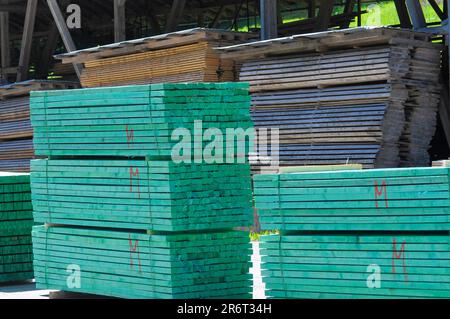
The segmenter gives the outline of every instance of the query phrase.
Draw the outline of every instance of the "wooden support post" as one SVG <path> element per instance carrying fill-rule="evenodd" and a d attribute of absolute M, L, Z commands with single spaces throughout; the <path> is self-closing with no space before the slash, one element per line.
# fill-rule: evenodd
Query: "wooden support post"
<path fill-rule="evenodd" d="M 315 31 L 322 31 L 327 30 L 329 25 L 332 14 L 333 7 L 334 1 L 332 0 L 322 0 L 320 4 L 317 20 L 315 28 Z"/>
<path fill-rule="evenodd" d="M 56 48 L 58 42 L 59 36 L 59 32 L 57 26 L 53 23 L 50 28 L 45 46 L 42 51 L 39 65 L 37 66 L 36 73 L 36 78 L 47 78 L 49 72 L 49 68 L 53 57 L 53 54 Z"/>
<path fill-rule="evenodd" d="M 224 6 L 221 6 L 215 15 L 212 21 L 211 22 L 209 27 L 212 28 L 216 28 L 217 24 L 218 24 L 219 20 L 222 15 L 224 11 Z"/>
<path fill-rule="evenodd" d="M 406 6 L 405 0 L 394 0 L 394 2 L 399 19 L 401 28 L 408 28 L 408 29 L 412 28 L 412 25 L 410 17 L 408 13 L 408 10 Z"/>
<path fill-rule="evenodd" d="M 67 27 L 66 22 L 58 5 L 56 0 L 47 0 L 48 5 L 60 34 L 65 46 L 67 51 L 71 52 L 76 50 L 76 48 L 69 31 Z M 78 64 L 74 64 L 74 68 L 77 74 L 78 78 L 80 78 L 82 69 L 82 65 Z"/>
<path fill-rule="evenodd" d="M 115 42 L 121 42 L 126 40 L 126 23 L 125 8 L 126 0 L 114 0 L 114 36 Z"/>
<path fill-rule="evenodd" d="M 10 39 L 9 16 L 9 12 L 0 12 L 0 55 L 1 53 L 0 60 L 0 65 L 2 69 L 6 69 L 10 67 L 11 60 L 10 55 Z M 2 72 L 3 78 L 6 79 L 8 75 L 4 72 Z M 5 0 L 1 3 L 6 5 L 9 1 Z"/>
<path fill-rule="evenodd" d="M 27 5 L 22 37 L 21 44 L 21 48 L 19 60 L 18 70 L 16 82 L 20 82 L 28 79 L 28 76 L 30 59 L 32 43 L 34 28 L 36 16 L 38 0 L 28 0 Z"/>
<path fill-rule="evenodd" d="M 173 0 L 172 6 L 171 9 L 169 16 L 167 20 L 165 31 L 168 32 L 175 32 L 180 22 L 184 9 L 186 2 L 186 0 Z"/>
<path fill-rule="evenodd" d="M 277 4 L 277 0 L 260 0 L 260 5 L 261 27 L 261 40 L 265 40 L 279 37 L 278 36 L 278 29 Z"/>
<path fill-rule="evenodd" d="M 353 13 L 354 8 L 356 0 L 346 0 L 346 1 L 343 13 L 349 15 L 349 19 L 344 22 L 340 25 L 340 28 L 348 28 L 350 24 L 351 20 L 350 18 L 350 14 Z"/>
<path fill-rule="evenodd" d="M 316 5 L 315 0 L 309 0 L 308 3 L 308 18 L 311 19 L 315 17 Z"/>
<path fill-rule="evenodd" d="M 411 18 L 412 24 L 414 29 L 418 29 L 425 28 L 426 26 L 426 22 L 422 8 L 419 0 L 406 0 L 406 5 L 408 9 L 409 14 Z"/>

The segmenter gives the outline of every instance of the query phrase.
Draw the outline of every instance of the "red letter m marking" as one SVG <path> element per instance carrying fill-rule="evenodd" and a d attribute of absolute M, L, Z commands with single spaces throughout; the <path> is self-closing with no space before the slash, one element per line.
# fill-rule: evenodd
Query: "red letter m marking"
<path fill-rule="evenodd" d="M 138 260 L 139 272 L 142 272 L 141 265 L 140 255 L 139 251 L 139 247 L 138 246 L 139 242 L 137 239 L 134 243 L 134 245 L 133 246 L 133 242 L 129 233 L 129 240 L 130 258 L 130 268 L 132 269 L 134 264 L 133 257 L 133 253 L 137 253 Z"/>
<path fill-rule="evenodd" d="M 138 198 L 140 198 L 140 194 L 139 179 L 139 170 L 137 167 L 134 171 L 132 166 L 131 168 L 130 166 L 130 173 L 129 171 L 130 177 L 130 192 L 133 192 L 133 178 L 136 177 L 137 179 L 137 186 Z"/>
<path fill-rule="evenodd" d="M 377 209 L 379 206 L 378 202 L 378 198 L 382 196 L 384 194 L 385 207 L 388 208 L 388 202 L 387 189 L 387 185 L 386 181 L 383 180 L 380 189 L 377 181 L 374 182 L 374 186 L 375 186 L 374 190 L 375 196 L 375 203 Z"/>
<path fill-rule="evenodd" d="M 405 281 L 408 281 L 408 277 L 407 275 L 405 259 L 406 259 L 405 252 L 405 250 L 406 242 L 403 242 L 401 246 L 400 252 L 397 252 L 397 245 L 396 238 L 394 238 L 393 241 L 393 247 L 392 266 L 392 272 L 395 273 L 396 273 L 396 269 L 395 264 L 396 259 L 402 259 L 403 272 L 404 274 Z"/>

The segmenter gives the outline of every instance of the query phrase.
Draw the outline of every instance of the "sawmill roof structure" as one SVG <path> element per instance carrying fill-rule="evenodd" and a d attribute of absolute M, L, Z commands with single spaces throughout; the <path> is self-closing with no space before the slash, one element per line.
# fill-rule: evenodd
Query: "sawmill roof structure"
<path fill-rule="evenodd" d="M 361 3 L 382 2 L 373 0 L 228 0 L 174 0 L 168 1 L 154 0 L 0 0 L 0 82 L 22 81 L 31 78 L 46 78 L 50 75 L 62 75 L 64 79 L 73 79 L 77 77 L 67 78 L 65 74 L 75 74 L 71 65 L 62 66 L 53 59 L 53 55 L 106 45 L 110 43 L 118 43 L 122 45 L 136 39 L 199 27 L 239 31 L 251 31 L 264 39 L 321 31 L 333 28 L 345 29 L 362 14 Z M 81 28 L 67 29 L 65 23 L 66 9 L 69 4 L 78 4 L 81 11 Z M 409 17 L 405 1 L 395 1 L 401 28 L 411 28 L 415 21 L 427 25 L 426 21 Z M 427 0 L 442 18 L 447 14 L 445 6 L 442 10 L 437 3 L 442 4 L 441 0 Z M 75 71 L 80 74 L 80 66 L 75 65 Z"/>

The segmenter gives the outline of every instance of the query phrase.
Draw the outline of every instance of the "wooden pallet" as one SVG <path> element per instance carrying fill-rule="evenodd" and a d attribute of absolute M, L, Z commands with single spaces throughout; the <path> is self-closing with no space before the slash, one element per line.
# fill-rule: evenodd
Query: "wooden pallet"
<path fill-rule="evenodd" d="M 247 233 L 234 231 L 201 234 L 155 235 L 139 233 L 58 227 L 43 227 L 34 227 L 33 234 L 34 268 L 38 288 L 60 290 L 127 298 L 250 298 L 249 256 L 251 247 Z M 69 265 L 80 267 L 80 286 L 67 286 L 67 269 Z"/>
<path fill-rule="evenodd" d="M 124 229 L 164 231 L 202 231 L 214 229 L 227 229 L 250 226 L 252 219 L 252 200 L 250 180 L 250 168 L 248 164 L 207 164 L 176 164 L 170 161 L 112 160 L 33 160 L 31 179 L 33 196 L 34 218 L 36 222 L 44 223 Z"/>
<path fill-rule="evenodd" d="M 0 172 L 0 282 L 9 282 L 33 279 L 32 262 L 31 230 L 33 223 L 32 216 L 31 195 L 29 174 L 7 173 Z"/>
<path fill-rule="evenodd" d="M 254 175 L 254 194 L 262 229 L 279 229 L 285 231 L 450 231 L 450 217 L 449 168 L 442 168 L 420 168 L 327 172 L 262 175 Z"/>
<path fill-rule="evenodd" d="M 262 272 L 267 291 L 266 295 L 270 298 L 309 298 L 334 299 L 338 298 L 351 299 L 361 298 L 366 299 L 385 298 L 450 298 L 450 268 L 449 233 L 445 232 L 440 234 L 426 233 L 406 235 L 401 233 L 326 234 L 267 236 L 261 237 Z M 377 271 L 380 275 L 379 288 L 374 288 L 373 284 L 377 282 L 372 275 Z"/>

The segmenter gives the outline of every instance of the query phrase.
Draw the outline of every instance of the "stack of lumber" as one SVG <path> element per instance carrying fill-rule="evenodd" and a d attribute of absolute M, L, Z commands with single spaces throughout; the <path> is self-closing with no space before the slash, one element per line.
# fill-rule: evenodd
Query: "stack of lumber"
<path fill-rule="evenodd" d="M 0 87 L 0 171 L 29 172 L 29 165 L 30 159 L 34 158 L 34 153 L 32 140 L 33 136 L 33 132 L 30 121 L 29 98 L 30 91 L 41 90 L 50 90 L 65 89 L 77 87 L 75 83 L 56 81 L 33 80 L 1 86 Z"/>
<path fill-rule="evenodd" d="M 450 168 L 413 168 L 320 172 L 292 174 L 262 174 L 254 176 L 254 193 L 261 224 L 264 229 L 277 229 L 301 231 L 381 231 L 398 230 L 407 231 L 441 231 L 450 229 Z"/>
<path fill-rule="evenodd" d="M 450 297 L 450 212 L 450 169 L 446 167 L 430 167 L 426 168 L 408 168 L 297 173 L 285 174 L 259 175 L 254 177 L 255 202 L 260 216 L 261 229 L 280 229 L 280 235 L 263 237 L 261 247 L 263 275 L 269 298 L 407 298 Z"/>
<path fill-rule="evenodd" d="M 329 31 L 219 48 L 223 58 L 234 59 L 242 64 L 239 77 L 240 81 L 249 82 L 252 95 L 252 117 L 257 128 L 280 128 L 280 166 L 345 164 L 352 163 L 363 164 L 365 168 L 380 168 L 404 166 L 428 166 L 430 160 L 427 152 L 436 128 L 437 110 L 441 88 L 439 81 L 441 46 L 433 44 L 429 35 L 410 31 L 381 28 L 374 29 L 359 28 L 349 31 Z"/>
<path fill-rule="evenodd" d="M 49 92 L 33 92 L 31 99 L 31 118 L 34 128 L 36 153 L 50 158 L 32 161 L 32 196 L 35 221 L 46 223 L 48 227 L 36 227 L 33 232 L 36 282 L 42 288 L 129 298 L 247 298 L 251 296 L 251 278 L 249 274 L 250 248 L 248 233 L 234 230 L 250 226 L 253 214 L 250 167 L 247 160 L 247 148 L 242 148 L 239 143 L 227 144 L 229 131 L 252 129 L 248 83 L 174 83 Z M 212 152 L 207 153 L 203 148 L 214 141 L 219 141 Z M 75 281 L 68 284 L 68 266 Z M 182 154 L 172 150 L 182 143 Z M 178 159 L 172 155 L 183 155 Z"/>
<path fill-rule="evenodd" d="M 0 172 L 0 283 L 32 279 L 33 277 L 31 230 L 33 226 L 30 184 L 30 179 L 28 174 L 14 173 L 6 173 Z"/>
<path fill-rule="evenodd" d="M 251 248 L 247 233 L 235 231 L 224 232 L 158 235 L 89 229 L 80 229 L 60 227 L 47 228 L 38 226 L 33 229 L 33 238 L 35 274 L 38 288 L 67 290 L 67 268 L 70 263 L 80 267 L 80 288 L 75 291 L 116 297 L 177 299 L 196 298 L 248 298 L 251 277 L 248 273 L 250 260 L 248 256 Z"/>
<path fill-rule="evenodd" d="M 77 51 L 57 56 L 64 63 L 84 63 L 84 68 L 80 79 L 83 87 L 116 86 L 122 85 L 173 82 L 215 82 L 234 81 L 236 77 L 233 60 L 221 59 L 218 54 L 213 48 L 225 45 L 231 45 L 248 41 L 254 36 L 252 34 L 197 28 L 182 31 L 108 45 Z"/>
<path fill-rule="evenodd" d="M 226 229 L 251 224 L 252 208 L 250 173 L 249 164 L 176 164 L 170 161 L 120 160 L 33 160 L 31 180 L 33 190 L 34 220 L 42 223 L 162 231 L 199 231 L 213 228 Z"/>
<path fill-rule="evenodd" d="M 277 236 L 279 235 L 261 236 L 261 251 L 264 263 L 262 272 L 266 285 L 270 290 L 265 293 L 270 298 L 316 298 L 330 299 L 343 298 L 347 299 L 362 298 L 366 299 L 381 298 L 450 298 L 450 238 L 448 234 L 366 234 L 360 235 L 344 233 L 337 235 L 305 235 Z M 376 288 L 378 274 L 380 287 Z"/>
<path fill-rule="evenodd" d="M 249 115 L 250 99 L 248 92 L 248 85 L 244 83 L 191 83 L 189 84 L 161 84 L 48 92 L 33 92 L 31 98 L 32 123 L 34 128 L 34 147 L 37 155 L 61 156 L 109 156 L 170 157 L 174 146 L 180 143 L 179 136 L 171 136 L 176 129 L 187 129 L 192 134 L 190 145 L 195 146 L 195 140 L 209 128 L 218 129 L 225 135 L 227 128 L 248 130 L 254 126 Z M 201 156 L 201 150 L 193 147 L 192 155 Z M 236 151 L 236 155 L 245 158 L 245 154 Z M 203 141 L 203 146 L 209 145 L 210 141 Z M 195 124 L 201 121 L 200 126 Z M 223 136 L 224 146 L 226 141 Z"/>
<path fill-rule="evenodd" d="M 252 93 L 252 119 L 257 129 L 277 127 L 279 131 L 280 152 L 279 157 L 281 166 L 306 165 L 327 165 L 353 163 L 361 164 L 366 168 L 396 166 L 400 161 L 398 144 L 405 120 L 404 104 L 408 96 L 407 89 L 403 85 L 378 84 L 346 86 L 336 88 L 285 90 L 284 91 Z"/>
<path fill-rule="evenodd" d="M 440 64 L 441 57 L 436 51 L 424 48 L 417 48 L 413 53 L 411 65 L 411 78 L 421 80 L 409 85 L 409 96 L 405 105 L 406 123 L 401 139 L 400 144 L 401 166 L 422 166 L 429 165 L 430 158 L 428 152 L 429 147 L 436 130 L 437 121 L 436 121 L 441 92 L 439 84 Z"/>

